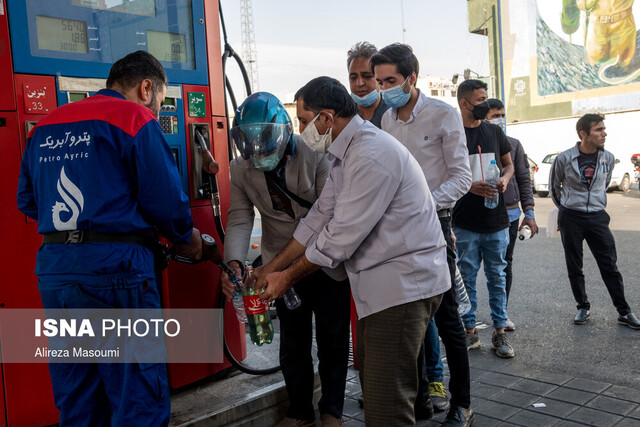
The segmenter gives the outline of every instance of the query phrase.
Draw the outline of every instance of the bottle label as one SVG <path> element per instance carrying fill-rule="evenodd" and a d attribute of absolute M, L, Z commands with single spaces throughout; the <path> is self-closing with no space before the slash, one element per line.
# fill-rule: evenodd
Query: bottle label
<path fill-rule="evenodd" d="M 247 315 L 255 315 L 265 313 L 268 309 L 268 303 L 260 299 L 258 295 L 249 295 L 247 296 L 243 296 L 244 304 L 246 309 Z"/>

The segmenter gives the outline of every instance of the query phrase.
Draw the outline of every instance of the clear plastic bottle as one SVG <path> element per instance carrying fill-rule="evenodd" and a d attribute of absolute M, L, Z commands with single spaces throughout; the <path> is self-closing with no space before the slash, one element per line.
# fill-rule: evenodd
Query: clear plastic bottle
<path fill-rule="evenodd" d="M 456 292 L 458 303 L 458 312 L 461 316 L 467 313 L 471 310 L 471 305 L 465 285 L 459 270 L 456 265 L 455 278 L 455 284 Z"/>
<path fill-rule="evenodd" d="M 229 274 L 229 279 L 234 285 L 234 290 L 232 296 L 232 302 L 239 322 L 243 323 L 247 322 L 246 310 L 245 309 L 242 290 L 243 285 L 235 274 L 233 275 Z"/>
<path fill-rule="evenodd" d="M 500 171 L 497 165 L 495 160 L 491 160 L 491 163 L 487 169 L 484 173 L 484 177 L 486 182 L 497 188 L 496 185 L 497 182 L 500 177 Z M 491 209 L 495 209 L 499 202 L 499 193 L 496 193 L 493 197 L 484 199 L 484 204 L 486 208 Z"/>
<path fill-rule="evenodd" d="M 271 343 L 274 335 L 274 331 L 269 311 L 268 303 L 259 298 L 257 291 L 254 286 L 249 286 L 245 285 L 243 288 L 243 296 L 247 317 L 247 322 L 249 326 L 250 336 L 251 340 L 254 345 L 260 346 L 266 343 Z M 252 273 L 252 269 L 249 268 L 246 270 L 244 283 L 246 283 L 247 279 Z"/>
<path fill-rule="evenodd" d="M 525 225 L 519 232 L 518 238 L 521 240 L 529 239 L 531 236 L 531 230 L 529 226 Z"/>
<path fill-rule="evenodd" d="M 283 297 L 283 299 L 286 305 L 289 310 L 294 310 L 300 307 L 301 303 L 301 300 L 294 288 L 292 287 L 287 291 Z"/>

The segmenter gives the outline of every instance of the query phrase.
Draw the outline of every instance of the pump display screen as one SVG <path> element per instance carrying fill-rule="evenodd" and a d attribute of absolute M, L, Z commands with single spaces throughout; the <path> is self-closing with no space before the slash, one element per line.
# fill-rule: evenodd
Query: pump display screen
<path fill-rule="evenodd" d="M 87 32 L 87 28 L 86 23 L 82 21 L 42 16 L 36 16 L 36 22 L 38 46 L 39 49 L 50 50 L 62 52 L 88 53 Z"/>
<path fill-rule="evenodd" d="M 93 8 L 91 9 L 110 10 L 116 12 L 120 12 L 148 16 L 155 16 L 155 0 L 71 0 L 72 5 Z"/>
<path fill-rule="evenodd" d="M 178 34 L 148 30 L 147 34 L 148 52 L 150 53 L 160 60 L 185 63 L 188 61 L 186 37 L 184 34 Z"/>

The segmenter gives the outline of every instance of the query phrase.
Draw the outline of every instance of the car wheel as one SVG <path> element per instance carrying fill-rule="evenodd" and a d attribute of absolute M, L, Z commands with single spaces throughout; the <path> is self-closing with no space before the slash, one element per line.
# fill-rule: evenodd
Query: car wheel
<path fill-rule="evenodd" d="M 628 174 L 625 174 L 621 182 L 618 187 L 619 190 L 623 192 L 628 192 L 630 189 L 630 178 Z"/>
<path fill-rule="evenodd" d="M 548 191 L 538 191 L 537 193 L 539 197 L 545 198 L 548 197 L 549 193 Z"/>

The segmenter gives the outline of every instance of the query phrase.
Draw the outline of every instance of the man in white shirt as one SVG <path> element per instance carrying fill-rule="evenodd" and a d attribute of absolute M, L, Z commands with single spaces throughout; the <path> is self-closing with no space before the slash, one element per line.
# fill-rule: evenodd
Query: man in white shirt
<path fill-rule="evenodd" d="M 262 297 L 267 300 L 280 297 L 299 279 L 323 266 L 332 267 L 344 262 L 351 284 L 352 291 L 363 333 L 358 335 L 358 350 L 364 377 L 363 391 L 366 425 L 415 425 L 413 404 L 417 391 L 417 358 L 428 322 L 450 285 L 446 256 L 446 243 L 438 227 L 436 208 L 419 165 L 407 150 L 394 138 L 357 116 L 355 104 L 344 86 L 333 78 L 319 77 L 309 82 L 296 93 L 297 112 L 303 140 L 312 146 L 327 147 L 331 165 L 328 180 L 320 196 L 306 217 L 302 219 L 291 241 L 270 263 L 255 272 L 258 289 L 267 286 Z"/>
<path fill-rule="evenodd" d="M 418 161 L 427 181 L 436 205 L 441 228 L 447 244 L 447 259 L 451 282 L 455 280 L 456 258 L 453 240 L 451 234 L 451 211 L 455 202 L 467 192 L 471 185 L 471 171 L 469 166 L 465 135 L 461 116 L 448 104 L 425 96 L 416 86 L 419 69 L 419 63 L 410 46 L 396 43 L 383 48 L 371 58 L 371 64 L 382 92 L 382 98 L 391 108 L 383 116 L 381 128 L 398 139 Z M 470 386 L 469 365 L 465 333 L 457 308 L 455 289 L 453 287 L 443 295 L 443 301 L 429 326 L 419 365 L 426 366 L 428 361 L 440 362 L 439 332 L 445 346 L 450 372 L 451 408 L 446 420 L 449 425 L 470 425 L 473 421 L 473 412 L 470 408 Z M 420 385 L 417 406 L 428 400 L 427 389 L 436 410 L 446 410 L 448 405 L 442 382 L 442 375 L 433 375 L 422 372 L 419 379 Z"/>

